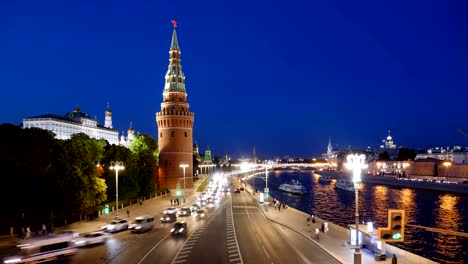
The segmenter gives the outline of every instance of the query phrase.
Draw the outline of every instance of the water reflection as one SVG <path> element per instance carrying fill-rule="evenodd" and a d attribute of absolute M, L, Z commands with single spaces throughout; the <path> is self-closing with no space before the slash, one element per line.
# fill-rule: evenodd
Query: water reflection
<path fill-rule="evenodd" d="M 379 227 L 387 226 L 388 222 L 387 213 L 389 209 L 405 209 L 407 225 L 405 235 L 405 242 L 395 244 L 398 246 L 416 254 L 421 255 L 442 263 L 468 263 L 468 238 L 434 232 L 413 226 L 415 225 L 439 228 L 445 230 L 468 231 L 468 205 L 468 195 L 450 194 L 419 189 L 405 188 L 366 183 L 360 185 L 359 198 L 359 211 L 361 221 L 372 221 Z M 354 193 L 334 189 L 334 183 L 322 184 L 318 182 L 318 175 L 307 172 L 300 173 L 296 172 L 283 172 L 279 171 L 269 174 L 269 184 L 271 195 L 304 212 L 315 214 L 319 217 L 345 227 L 349 224 L 354 223 L 354 206 L 355 198 Z M 299 180 L 308 190 L 307 194 L 301 197 L 288 195 L 278 190 L 279 184 L 290 181 L 292 179 Z M 258 179 L 253 181 L 259 190 L 264 188 L 265 183 L 262 179 Z"/>

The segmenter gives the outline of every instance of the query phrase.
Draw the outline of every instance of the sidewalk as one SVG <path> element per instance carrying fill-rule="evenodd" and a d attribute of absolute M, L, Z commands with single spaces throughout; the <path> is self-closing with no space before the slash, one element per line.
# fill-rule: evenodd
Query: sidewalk
<path fill-rule="evenodd" d="M 302 212 L 290 207 L 278 211 L 274 206 L 268 207 L 268 209 L 260 205 L 265 216 L 270 220 L 297 232 L 313 242 L 327 252 L 337 260 L 342 263 L 346 264 L 348 263 L 353 264 L 354 252 L 356 250 L 345 243 L 349 240 L 349 236 L 332 227 L 330 222 L 329 225 L 329 231 L 325 233 L 320 231 L 318 242 L 315 238 L 314 228 L 316 227 L 320 228 L 323 221 L 315 216 L 316 224 L 310 223 L 309 227 L 306 221 L 308 214 Z M 391 263 L 391 257 L 387 256 L 386 260 L 376 261 L 373 253 L 367 249 L 361 249 L 362 257 L 362 264 L 381 263 Z M 259 193 L 253 194 L 253 189 L 250 185 L 246 184 L 246 190 L 257 202 L 259 205 Z M 398 263 L 414 263 L 404 256 L 397 256 L 398 260 Z"/>
<path fill-rule="evenodd" d="M 170 193 L 165 195 L 145 200 L 142 205 L 137 203 L 119 210 L 119 218 L 125 219 L 129 221 L 140 215 L 153 215 L 158 219 L 165 209 L 171 206 L 170 200 L 171 198 Z M 72 230 L 81 234 L 100 230 L 101 227 L 107 224 L 107 222 L 111 220 L 115 217 L 115 213 L 112 212 L 107 215 L 103 215 L 93 220 L 87 221 L 83 220 L 83 221 L 76 222 L 60 227 L 56 227 L 54 231 L 56 233 L 68 230 Z M 179 206 L 172 206 L 175 207 L 190 207 L 194 202 L 195 204 L 198 195 L 196 191 L 202 181 L 200 180 L 194 183 L 194 190 L 192 194 L 186 197 L 186 204 L 182 203 L 182 198 Z M 21 239 L 16 236 L 2 235 L 4 236 L 0 236 L 0 247 L 16 245 Z M 129 219 L 127 216 L 127 208 L 130 213 Z"/>
<path fill-rule="evenodd" d="M 196 191 L 202 181 L 200 180 L 194 183 L 194 190 L 192 194 L 186 197 L 186 204 L 182 203 L 182 199 L 180 199 L 180 205 L 176 206 L 172 206 L 170 201 L 171 199 L 170 193 L 165 195 L 145 200 L 142 205 L 137 203 L 119 210 L 119 218 L 129 220 L 133 220 L 135 217 L 143 215 L 154 215 L 158 219 L 166 208 L 170 207 L 174 207 L 178 208 L 183 207 L 189 207 L 196 202 L 197 196 L 198 196 Z M 71 230 L 81 233 L 87 233 L 99 230 L 102 226 L 106 225 L 108 221 L 112 220 L 115 216 L 114 212 L 112 212 L 108 215 L 103 215 L 92 221 L 82 221 L 73 223 L 64 227 L 56 228 L 56 231 Z M 127 216 L 127 208 L 130 213 L 129 219 Z"/>

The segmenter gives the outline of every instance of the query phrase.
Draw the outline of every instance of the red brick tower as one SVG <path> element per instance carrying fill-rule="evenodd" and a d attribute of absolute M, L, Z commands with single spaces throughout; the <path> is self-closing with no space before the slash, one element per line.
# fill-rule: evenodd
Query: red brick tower
<path fill-rule="evenodd" d="M 192 130 L 194 122 L 194 113 L 189 111 L 189 105 L 187 102 L 187 95 L 185 87 L 185 79 L 180 62 L 180 56 L 181 52 L 178 43 L 176 29 L 177 25 L 175 21 L 172 22 L 174 26 L 169 56 L 169 63 L 168 70 L 165 76 L 165 84 L 163 92 L 163 101 L 161 104 L 161 111 L 156 114 L 156 120 L 158 128 L 159 162 L 159 179 L 161 187 L 169 189 L 174 196 L 176 193 L 176 186 L 179 184 L 181 192 L 181 196 L 190 194 L 193 190 L 193 134 Z M 184 169 L 179 165 L 186 164 L 189 166 L 185 168 L 185 182 L 184 179 Z"/>

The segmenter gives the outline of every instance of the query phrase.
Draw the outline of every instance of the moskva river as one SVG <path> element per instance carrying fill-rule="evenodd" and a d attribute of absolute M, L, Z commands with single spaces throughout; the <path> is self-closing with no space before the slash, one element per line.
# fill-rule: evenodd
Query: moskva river
<path fill-rule="evenodd" d="M 468 233 L 468 195 L 442 192 L 366 183 L 361 183 L 359 195 L 359 206 L 360 222 L 372 221 L 378 227 L 387 226 L 387 209 L 404 209 L 406 214 L 405 243 L 391 243 L 398 247 L 441 263 L 468 263 L 468 237 L 451 235 L 445 231 L 450 230 Z M 339 190 L 334 188 L 334 183 L 322 184 L 318 182 L 318 175 L 311 171 L 269 171 L 268 176 L 268 183 L 271 196 L 285 202 L 289 206 L 345 227 L 355 222 L 355 197 L 354 192 Z M 286 193 L 278 190 L 278 186 L 283 183 L 289 183 L 294 179 L 302 183 L 307 189 L 307 194 L 300 196 Z M 262 192 L 265 185 L 264 173 L 250 179 L 246 181 Z M 430 231 L 425 228 L 410 226 L 413 225 L 434 228 Z"/>

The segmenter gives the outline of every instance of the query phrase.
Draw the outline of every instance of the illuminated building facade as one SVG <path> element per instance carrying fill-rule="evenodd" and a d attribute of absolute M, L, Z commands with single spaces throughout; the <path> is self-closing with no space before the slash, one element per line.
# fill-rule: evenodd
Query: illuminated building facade
<path fill-rule="evenodd" d="M 73 111 L 63 116 L 53 114 L 49 114 L 33 117 L 23 119 L 23 128 L 38 128 L 50 131 L 54 133 L 56 139 L 66 140 L 71 138 L 73 134 L 83 133 L 87 135 L 91 138 L 108 140 L 107 141 L 111 144 L 119 145 L 118 131 L 112 128 L 111 113 L 109 107 L 106 111 L 106 118 L 105 123 L 108 127 L 100 125 L 96 120 L 90 118 L 88 114 L 82 112 L 80 108 L 76 107 Z M 107 114 L 109 110 L 110 115 Z"/>

